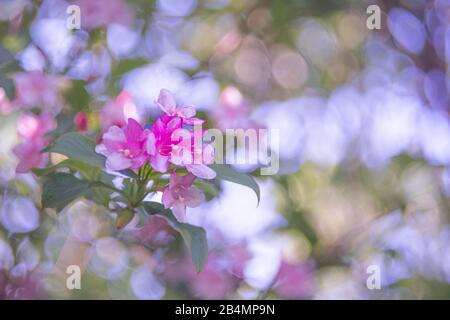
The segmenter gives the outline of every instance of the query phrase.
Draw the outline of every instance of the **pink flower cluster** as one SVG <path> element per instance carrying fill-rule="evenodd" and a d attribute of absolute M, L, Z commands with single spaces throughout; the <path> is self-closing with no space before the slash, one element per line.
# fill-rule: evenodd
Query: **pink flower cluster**
<path fill-rule="evenodd" d="M 162 173 L 168 173 L 172 164 L 174 169 L 171 175 L 170 182 L 164 191 L 163 202 L 166 208 L 173 208 L 175 214 L 178 218 L 183 219 L 186 207 L 197 207 L 204 199 L 203 195 L 192 186 L 195 177 L 206 179 L 213 179 L 216 175 L 214 171 L 207 166 L 214 161 L 214 149 L 209 145 L 204 145 L 202 141 L 203 132 L 192 127 L 202 124 L 206 121 L 194 117 L 196 113 L 194 108 L 177 105 L 175 98 L 169 91 L 162 89 L 155 104 L 165 113 L 157 119 L 149 129 L 143 128 L 135 118 L 128 118 L 126 124 L 122 126 L 121 117 L 116 117 L 115 124 L 110 126 L 102 135 L 102 143 L 97 145 L 96 152 L 106 156 L 106 168 L 110 170 L 119 171 L 127 169 L 137 170 L 149 162 L 153 170 Z M 104 122 L 108 122 L 106 114 L 114 113 L 110 109 L 119 106 L 119 113 L 123 114 L 124 110 L 122 101 L 116 101 L 111 107 L 104 108 L 103 113 Z M 179 167 L 183 167 L 190 173 L 183 176 L 174 171 Z M 126 94 L 122 93 L 121 100 L 129 98 Z"/>
<path fill-rule="evenodd" d="M 40 152 L 52 139 L 46 134 L 57 126 L 51 114 L 45 112 L 38 116 L 31 114 L 25 114 L 20 117 L 17 127 L 18 133 L 23 142 L 15 147 L 13 150 L 14 153 L 20 160 L 16 168 L 16 172 L 21 173 L 27 172 L 33 168 L 42 168 L 48 163 L 48 155 Z"/>

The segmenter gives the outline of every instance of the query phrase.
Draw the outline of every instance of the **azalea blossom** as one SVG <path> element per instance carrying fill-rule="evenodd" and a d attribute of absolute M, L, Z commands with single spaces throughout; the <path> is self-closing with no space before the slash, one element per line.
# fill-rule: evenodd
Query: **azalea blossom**
<path fill-rule="evenodd" d="M 39 117 L 32 114 L 25 114 L 20 117 L 17 125 L 18 135 L 22 138 L 23 142 L 15 147 L 13 150 L 14 153 L 20 160 L 16 168 L 16 172 L 21 173 L 27 172 L 33 168 L 43 168 L 48 162 L 48 158 L 47 154 L 41 152 L 42 149 L 46 147 L 51 140 L 47 133 L 55 128 L 56 124 L 52 116 L 48 113 L 42 113 Z"/>
<path fill-rule="evenodd" d="M 172 208 L 173 212 L 177 218 L 183 221 L 185 217 L 186 211 L 186 207 L 198 207 L 205 199 L 204 194 L 192 185 L 194 180 L 195 180 L 195 176 L 191 174 L 183 175 L 178 174 L 174 172 L 171 174 L 170 179 L 168 186 L 164 189 L 162 197 L 162 202 L 165 208 Z"/>
<path fill-rule="evenodd" d="M 196 111 L 194 107 L 190 106 L 177 106 L 176 100 L 174 95 L 169 91 L 165 89 L 162 89 L 156 102 L 156 104 L 166 115 L 174 117 L 178 117 L 183 120 L 183 124 L 192 125 L 202 125 L 206 121 L 195 117 Z"/>
<path fill-rule="evenodd" d="M 177 117 L 172 117 L 164 115 L 156 120 L 152 127 L 151 126 L 151 131 L 155 138 L 155 152 L 151 159 L 151 164 L 153 168 L 157 171 L 162 173 L 167 172 L 170 164 L 170 158 L 172 150 L 174 145 L 175 145 L 180 141 L 173 141 L 172 136 L 174 131 L 182 128 L 182 123 L 181 118 Z"/>
<path fill-rule="evenodd" d="M 187 171 L 200 178 L 207 179 L 214 179 L 216 175 L 215 171 L 206 166 L 214 161 L 214 148 L 210 145 L 201 143 L 203 141 L 196 141 L 194 135 L 185 130 L 189 135 L 172 148 L 171 158 L 171 162 L 177 165 L 184 166 L 186 167 Z"/>
<path fill-rule="evenodd" d="M 136 120 L 130 118 L 126 127 L 122 128 L 115 126 L 111 126 L 103 136 L 103 144 L 98 144 L 95 151 L 107 157 L 106 162 L 106 168 L 112 170 L 123 170 L 129 168 L 136 170 L 146 163 L 149 159 L 149 155 L 148 151 L 153 152 L 155 148 L 147 141 L 154 141 L 152 135 L 153 135 L 148 129 L 144 130 Z"/>

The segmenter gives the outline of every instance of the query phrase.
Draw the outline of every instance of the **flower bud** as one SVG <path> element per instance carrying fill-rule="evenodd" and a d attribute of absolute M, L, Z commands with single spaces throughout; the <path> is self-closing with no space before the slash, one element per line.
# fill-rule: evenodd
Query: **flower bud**
<path fill-rule="evenodd" d="M 130 209 L 128 208 L 127 208 L 120 210 L 118 214 L 115 222 L 117 229 L 122 229 L 128 225 L 130 223 L 134 216 L 134 212 Z"/>

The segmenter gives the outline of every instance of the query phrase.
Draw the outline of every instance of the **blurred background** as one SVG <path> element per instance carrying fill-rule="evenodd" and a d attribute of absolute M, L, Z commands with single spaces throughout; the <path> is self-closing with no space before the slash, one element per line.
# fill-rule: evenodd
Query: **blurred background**
<path fill-rule="evenodd" d="M 328 0 L 243 1 L 231 0 L 74 0 L 0 0 L 0 299 L 182 299 L 413 299 L 450 298 L 450 69 L 450 0 L 396 0 L 374 1 Z M 81 199 L 59 213 L 40 207 L 40 181 L 31 173 L 15 173 L 18 160 L 12 149 L 24 140 L 16 131 L 21 114 L 49 112 L 56 120 L 58 134 L 74 130 L 95 136 L 102 128 L 102 112 L 122 107 L 124 91 L 141 117 L 150 119 L 159 113 L 153 102 L 162 87 L 173 91 L 181 102 L 196 106 L 212 128 L 266 128 L 280 130 L 280 170 L 276 176 L 260 176 L 255 167 L 239 165 L 238 169 L 254 174 L 261 188 L 261 202 L 257 208 L 253 191 L 231 183 L 221 183 L 218 196 L 197 208 L 188 210 L 188 221 L 206 228 L 211 252 L 205 270 L 197 274 L 178 235 L 163 218 L 152 216 L 146 224 L 118 232 L 107 210 Z M 65 268 L 74 263 L 82 268 L 81 290 L 67 290 Z M 81 7 L 81 30 L 67 29 L 67 7 L 73 3 Z M 375 4 L 381 9 L 381 29 L 369 31 L 367 6 Z M 372 265 L 379 270 L 381 289 L 366 286 Z"/>

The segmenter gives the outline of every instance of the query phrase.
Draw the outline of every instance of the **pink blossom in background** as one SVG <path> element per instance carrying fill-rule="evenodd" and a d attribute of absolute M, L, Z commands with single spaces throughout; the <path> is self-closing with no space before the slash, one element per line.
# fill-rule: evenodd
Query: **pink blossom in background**
<path fill-rule="evenodd" d="M 210 258 L 202 272 L 193 275 L 190 282 L 192 291 L 194 295 L 202 299 L 224 299 L 229 293 L 233 288 L 234 283 L 230 275 L 223 270 L 213 262 L 214 258 Z"/>
<path fill-rule="evenodd" d="M 229 267 L 229 272 L 235 277 L 241 279 L 244 277 L 243 272 L 244 274 L 244 269 L 247 263 L 252 257 L 251 253 L 248 250 L 245 245 L 235 245 L 228 248 L 226 252 L 226 257 Z"/>
<path fill-rule="evenodd" d="M 63 104 L 61 95 L 60 94 L 60 90 L 64 88 L 65 82 L 62 77 L 59 76 L 47 75 L 39 71 L 32 71 L 28 72 L 17 73 L 15 76 L 16 97 L 13 103 L 14 106 L 27 109 L 37 107 L 44 109 L 60 110 Z"/>
<path fill-rule="evenodd" d="M 184 221 L 186 213 L 186 207 L 191 207 L 191 208 L 200 206 L 205 199 L 204 194 L 197 189 L 192 184 L 196 177 L 192 174 L 182 175 L 173 172 L 170 177 L 169 185 L 164 189 L 162 197 L 162 202 L 166 208 L 172 208 L 173 213 L 179 220 Z"/>
<path fill-rule="evenodd" d="M 102 108 L 100 112 L 99 117 L 101 127 L 105 130 L 114 125 L 120 127 L 124 127 L 127 123 L 127 119 L 132 118 L 139 122 L 140 122 L 136 106 L 131 95 L 126 91 L 121 91 L 119 95 L 113 100 L 106 103 Z"/>
<path fill-rule="evenodd" d="M 39 282 L 37 277 L 32 272 L 28 272 L 28 273 L 19 277 L 13 277 L 7 273 L 0 271 L 0 299 L 21 299 L 25 300 L 42 298 L 42 293 L 39 287 Z"/>
<path fill-rule="evenodd" d="M 125 1 L 119 0 L 108 0 L 107 3 L 103 0 L 76 0 L 72 2 L 80 7 L 82 19 L 81 20 L 82 27 L 86 29 L 92 29 L 106 26 L 112 23 L 116 23 L 128 26 L 132 24 L 133 20 L 133 13 Z"/>
<path fill-rule="evenodd" d="M 115 126 L 111 126 L 103 136 L 103 143 L 96 146 L 96 152 L 102 154 L 107 157 L 106 162 L 106 168 L 112 170 L 123 170 L 128 168 L 135 169 L 139 169 L 149 158 L 146 145 L 148 136 L 152 134 L 148 130 L 144 130 L 136 120 L 130 118 L 126 127 L 122 128 Z"/>
<path fill-rule="evenodd" d="M 221 94 L 218 105 L 216 107 L 213 114 L 215 120 L 218 126 L 221 130 L 232 129 L 236 129 L 261 128 L 261 125 L 250 119 L 250 107 L 244 99 L 240 91 L 234 87 L 226 87 Z"/>
<path fill-rule="evenodd" d="M 77 131 L 84 132 L 88 130 L 88 118 L 86 113 L 84 112 L 79 112 L 75 115 L 74 120 L 75 127 Z"/>
<path fill-rule="evenodd" d="M 5 91 L 1 86 L 0 88 L 0 114 L 4 114 L 5 115 L 10 113 L 13 109 L 12 110 L 12 105 Z"/>
<path fill-rule="evenodd" d="M 279 269 L 277 277 L 276 282 L 273 287 L 273 289 L 280 297 L 290 299 L 295 299 L 306 298 L 310 296 L 313 292 L 312 283 L 312 267 L 310 263 L 298 264 L 291 264 L 285 261 L 282 261 Z"/>
<path fill-rule="evenodd" d="M 167 218 L 151 215 L 148 220 L 143 226 L 133 230 L 133 235 L 143 243 L 147 246 L 155 248 L 163 246 L 168 244 L 175 239 L 176 233 L 174 229 L 170 226 L 166 219 Z"/>
<path fill-rule="evenodd" d="M 34 114 L 25 114 L 20 117 L 17 126 L 18 133 L 23 142 L 15 147 L 13 150 L 14 154 L 19 158 L 19 162 L 16 168 L 17 173 L 24 173 L 33 168 L 43 168 L 48 162 L 48 155 L 44 153 L 41 153 L 41 150 L 46 147 L 51 140 L 47 133 L 57 127 L 53 117 L 53 116 L 48 113 L 43 113 L 39 116 L 35 116 Z"/>

